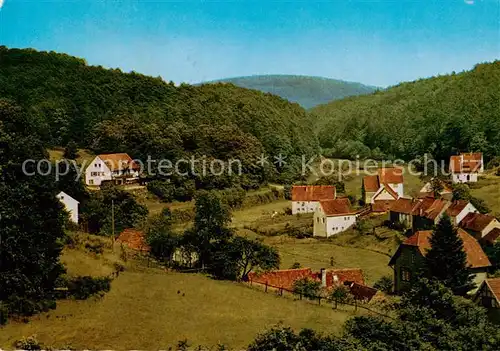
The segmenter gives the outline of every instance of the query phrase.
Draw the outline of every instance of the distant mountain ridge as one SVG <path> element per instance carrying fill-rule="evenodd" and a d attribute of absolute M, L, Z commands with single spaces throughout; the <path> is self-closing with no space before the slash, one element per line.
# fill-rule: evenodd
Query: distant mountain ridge
<path fill-rule="evenodd" d="M 214 81 L 204 82 L 201 84 L 220 83 L 231 83 L 237 86 L 260 91 L 277 95 L 290 101 L 295 102 L 307 109 L 336 100 L 339 100 L 347 97 L 370 94 L 380 88 L 369 86 L 354 82 L 350 82 L 322 77 L 293 75 L 256 75 L 254 76 L 249 76 L 229 78 Z"/>

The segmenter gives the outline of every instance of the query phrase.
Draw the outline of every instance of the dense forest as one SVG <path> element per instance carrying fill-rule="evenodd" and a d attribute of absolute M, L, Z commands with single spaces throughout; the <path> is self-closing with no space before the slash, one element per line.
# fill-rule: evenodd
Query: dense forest
<path fill-rule="evenodd" d="M 274 94 L 296 103 L 307 109 L 336 100 L 342 99 L 347 97 L 368 94 L 373 92 L 378 88 L 358 83 L 320 77 L 289 75 L 256 75 L 258 76 L 239 77 L 224 79 L 217 82 L 231 83 L 240 87 L 257 90 Z"/>
<path fill-rule="evenodd" d="M 500 60 L 492 63 L 478 64 L 470 71 L 404 83 L 370 95 L 350 98 L 316 107 L 312 112 L 321 145 L 330 156 L 343 157 L 354 157 L 358 154 L 362 157 L 394 157 L 410 159 L 428 152 L 437 159 L 447 159 L 449 155 L 461 151 L 482 151 L 487 159 L 500 154 Z"/>
<path fill-rule="evenodd" d="M 135 73 L 124 73 L 117 69 L 107 69 L 87 65 L 84 60 L 63 54 L 43 52 L 27 49 L 10 49 L 0 46 L 0 97 L 11 100 L 20 106 L 37 126 L 36 130 L 39 138 L 48 146 L 65 146 L 70 142 L 76 142 L 80 148 L 88 148 L 97 153 L 127 152 L 134 158 L 146 159 L 148 155 L 155 159 L 167 158 L 173 160 L 203 155 L 224 160 L 237 157 L 242 160 L 245 173 L 249 177 L 239 177 L 243 187 L 254 187 L 266 180 L 277 178 L 285 180 L 291 177 L 298 165 L 299 155 L 312 155 L 318 151 L 318 142 L 305 111 L 298 105 L 273 95 L 237 87 L 231 84 L 208 84 L 200 86 L 183 85 L 179 86 L 165 82 L 160 78 L 154 78 Z M 255 160 L 263 153 L 269 155 L 285 154 L 289 161 L 286 169 L 277 169 L 272 165 L 266 170 L 254 168 Z"/>

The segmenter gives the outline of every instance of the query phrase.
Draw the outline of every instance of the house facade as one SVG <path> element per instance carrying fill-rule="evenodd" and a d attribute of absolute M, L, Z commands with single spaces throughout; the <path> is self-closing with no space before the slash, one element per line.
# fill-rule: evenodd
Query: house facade
<path fill-rule="evenodd" d="M 424 268 L 426 252 L 431 248 L 429 240 L 433 232 L 428 230 L 426 231 L 419 231 L 408 238 L 399 246 L 396 252 L 390 260 L 389 265 L 394 269 L 394 292 L 401 293 L 409 290 L 417 278 L 418 274 Z M 467 257 L 467 263 L 470 268 L 470 273 L 474 275 L 474 282 L 478 288 L 486 278 L 488 269 L 491 265 L 488 258 L 482 249 L 478 241 L 465 231 L 459 228 L 458 234 L 464 243 L 464 247 Z M 475 293 L 474 289 L 471 293 Z"/>
<path fill-rule="evenodd" d="M 447 208 L 446 212 L 451 218 L 454 225 L 458 226 L 463 219 L 470 213 L 480 213 L 469 201 L 463 200 L 458 200 L 451 203 L 451 205 Z"/>
<path fill-rule="evenodd" d="M 486 214 L 482 214 L 475 212 L 473 213 L 468 213 L 462 220 L 459 225 L 477 239 L 480 240 L 487 236 L 496 229 L 500 230 L 500 223 L 494 216 Z"/>
<path fill-rule="evenodd" d="M 327 186 L 309 185 L 307 186 L 292 186 L 291 196 L 292 198 L 292 214 L 314 213 L 318 207 L 320 200 L 332 200 L 336 198 L 336 190 L 335 186 Z"/>
<path fill-rule="evenodd" d="M 412 213 L 414 208 L 419 201 L 411 198 L 404 197 L 400 197 L 399 199 L 392 203 L 389 209 L 389 221 L 394 224 L 399 223 L 406 228 L 412 228 L 413 224 L 413 218 Z"/>
<path fill-rule="evenodd" d="M 313 219 L 314 223 L 313 228 L 313 236 L 320 237 L 329 237 L 340 233 L 355 225 L 358 214 L 351 208 L 349 200 L 345 198 L 340 199 L 320 201 L 319 205 L 315 211 Z"/>
<path fill-rule="evenodd" d="M 103 182 L 110 181 L 114 182 L 116 184 L 125 184 L 135 182 L 139 179 L 139 174 L 140 166 L 132 160 L 132 159 L 127 153 L 119 153 L 115 154 L 102 154 L 95 157 L 85 171 L 85 181 L 88 186 L 100 186 Z"/>
<path fill-rule="evenodd" d="M 500 309 L 500 278 L 492 278 L 490 279 L 486 279 L 480 286 L 475 296 L 474 297 L 474 301 L 479 304 L 489 309 Z"/>
<path fill-rule="evenodd" d="M 373 212 L 386 212 L 393 201 L 404 195 L 404 187 L 402 169 L 398 168 L 382 168 L 377 170 L 377 175 L 370 175 L 363 177 L 362 184 L 363 201 L 367 204 L 371 204 Z"/>
<path fill-rule="evenodd" d="M 484 168 L 483 153 L 463 153 L 459 155 L 455 155 L 450 157 L 450 166 L 451 178 L 453 183 L 460 183 L 477 182 L 479 173 L 484 172 Z"/>
<path fill-rule="evenodd" d="M 57 196 L 59 200 L 64 206 L 69 215 L 69 218 L 73 223 L 78 224 L 79 218 L 79 201 L 73 198 L 69 195 L 64 192 L 61 191 Z"/>

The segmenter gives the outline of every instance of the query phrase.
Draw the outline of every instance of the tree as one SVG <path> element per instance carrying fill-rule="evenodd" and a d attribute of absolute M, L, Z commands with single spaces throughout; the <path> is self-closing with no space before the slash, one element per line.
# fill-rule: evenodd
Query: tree
<path fill-rule="evenodd" d="M 453 201 L 460 200 L 465 200 L 470 202 L 479 212 L 485 214 L 490 212 L 489 208 L 484 200 L 474 197 L 470 193 L 470 189 L 468 185 L 459 183 L 453 186 Z"/>
<path fill-rule="evenodd" d="M 437 177 L 433 177 L 430 182 L 431 186 L 432 192 L 435 198 L 437 198 L 437 199 L 441 197 L 441 192 L 442 192 L 444 188 L 443 183 L 441 179 Z"/>
<path fill-rule="evenodd" d="M 232 243 L 237 253 L 238 251 L 238 259 L 236 262 L 241 280 L 247 280 L 249 272 L 258 268 L 264 270 L 279 269 L 280 257 L 277 250 L 258 241 L 238 236 L 233 238 Z"/>
<path fill-rule="evenodd" d="M 42 144 L 35 136 L 32 122 L 24 111 L 10 101 L 0 99 L 0 269 L 0 305 L 3 310 L 7 309 L 9 314 L 29 315 L 55 306 L 54 288 L 57 280 L 65 271 L 60 261 L 62 247 L 60 243 L 65 234 L 63 229 L 65 218 L 62 205 L 56 198 L 58 191 L 55 183 L 51 177 L 41 175 L 33 164 L 28 164 L 25 172 L 22 165 L 25 160 L 31 159 L 36 162 L 48 157 Z M 40 167 L 42 172 L 48 172 L 48 165 Z"/>
<path fill-rule="evenodd" d="M 329 299 L 335 303 L 335 309 L 337 309 L 338 305 L 338 303 L 342 303 L 341 304 L 346 302 L 352 297 L 348 288 L 344 285 L 339 285 L 334 287 L 329 296 Z"/>
<path fill-rule="evenodd" d="M 386 293 L 391 293 L 393 289 L 393 281 L 392 277 L 388 276 L 384 276 L 375 282 L 375 283 L 373 287 L 378 290 L 380 290 Z"/>
<path fill-rule="evenodd" d="M 63 157 L 67 159 L 73 160 L 77 158 L 78 156 L 78 149 L 77 145 L 75 141 L 70 141 L 65 148 Z"/>
<path fill-rule="evenodd" d="M 457 228 L 454 227 L 449 216 L 445 214 L 438 223 L 429 240 L 431 247 L 425 256 L 426 268 L 428 276 L 442 282 L 445 286 L 450 288 L 455 293 L 464 295 L 474 286 L 472 276 L 469 271 L 467 265 L 467 257 L 463 247 L 463 240 L 459 237 Z"/>
<path fill-rule="evenodd" d="M 301 279 L 296 280 L 293 284 L 293 292 L 298 295 L 300 295 L 312 300 L 318 297 L 319 291 L 320 293 L 321 282 L 306 277 Z"/>
<path fill-rule="evenodd" d="M 146 235 L 146 241 L 150 248 L 151 254 L 156 258 L 164 262 L 170 262 L 172 256 L 179 244 L 179 236 L 174 233 L 172 227 L 171 212 L 166 208 L 162 213 L 152 218 Z"/>

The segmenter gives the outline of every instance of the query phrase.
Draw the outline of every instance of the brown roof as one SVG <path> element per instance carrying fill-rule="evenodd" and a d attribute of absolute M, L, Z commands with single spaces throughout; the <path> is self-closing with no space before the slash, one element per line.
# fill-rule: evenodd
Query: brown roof
<path fill-rule="evenodd" d="M 482 153 L 467 153 L 459 155 L 450 156 L 450 169 L 452 173 L 473 173 L 478 172 L 481 167 Z"/>
<path fill-rule="evenodd" d="M 450 205 L 449 201 L 440 199 L 436 199 L 431 205 L 424 213 L 424 216 L 430 219 L 435 220 L 446 208 L 446 207 Z"/>
<path fill-rule="evenodd" d="M 292 201 L 315 201 L 335 199 L 336 195 L 336 190 L 335 186 L 314 185 L 302 186 L 297 186 L 293 185 L 292 188 Z"/>
<path fill-rule="evenodd" d="M 447 214 L 452 217 L 455 217 L 459 215 L 469 203 L 468 201 L 464 200 L 456 200 L 458 201 L 454 201 L 446 211 Z"/>
<path fill-rule="evenodd" d="M 392 184 L 399 183 L 403 183 L 403 172 L 402 168 L 382 168 L 378 170 L 379 178 L 380 183 L 387 183 Z"/>
<path fill-rule="evenodd" d="M 145 241 L 145 236 L 144 232 L 131 228 L 127 228 L 121 233 L 117 239 L 117 243 L 118 242 L 125 244 L 128 248 L 139 251 L 147 251 L 151 250 Z"/>
<path fill-rule="evenodd" d="M 477 213 L 468 213 L 463 219 L 460 223 L 460 227 L 477 232 L 480 232 L 486 228 L 490 223 L 496 219 L 495 217 L 490 215 Z"/>
<path fill-rule="evenodd" d="M 134 162 L 133 162 L 132 158 L 126 153 L 116 153 L 114 154 L 102 154 L 97 156 L 107 165 L 107 167 L 112 171 L 131 169 L 138 170 L 141 166 Z"/>
<path fill-rule="evenodd" d="M 379 190 L 380 186 L 379 182 L 379 178 L 377 175 L 374 175 L 370 176 L 366 176 L 363 178 L 363 182 L 364 188 L 366 192 L 376 192 Z"/>
<path fill-rule="evenodd" d="M 343 284 L 346 282 L 352 283 L 356 283 L 364 285 L 364 277 L 361 268 L 351 268 L 349 269 L 326 269 L 326 286 L 329 287 L 333 286 L 337 284 Z M 321 280 L 321 271 L 312 274 L 313 278 Z"/>
<path fill-rule="evenodd" d="M 496 299 L 500 304 L 500 278 L 491 278 L 485 280 L 485 284 L 486 284 L 493 295 L 494 295 Z"/>
<path fill-rule="evenodd" d="M 485 243 L 493 244 L 500 236 L 500 230 L 499 228 L 495 228 L 493 229 L 483 237 L 480 239 L 479 240 L 480 242 Z"/>
<path fill-rule="evenodd" d="M 370 301 L 377 292 L 378 290 L 374 288 L 370 287 L 360 284 L 353 282 L 349 287 L 351 294 L 356 298 L 354 299 L 359 300 Z"/>
<path fill-rule="evenodd" d="M 458 228 L 458 234 L 462 240 L 464 249 L 467 255 L 467 264 L 473 268 L 492 266 L 477 240 L 461 228 Z M 414 234 L 405 240 L 402 245 L 419 247 L 418 248 L 422 255 L 426 255 L 427 251 L 431 246 L 429 240 L 432 234 L 431 229 L 426 231 L 419 231 Z M 392 258 L 390 262 L 394 262 Z"/>
<path fill-rule="evenodd" d="M 414 206 L 419 202 L 411 198 L 406 198 L 402 197 L 392 203 L 389 209 L 390 211 L 399 213 L 410 214 L 412 213 Z"/>
<path fill-rule="evenodd" d="M 350 214 L 355 214 L 356 212 L 351 209 L 350 203 L 348 198 L 338 198 L 340 199 L 328 200 L 320 201 L 320 205 L 327 216 L 338 216 Z"/>
<path fill-rule="evenodd" d="M 374 203 L 371 204 L 371 211 L 374 212 L 387 212 L 395 201 L 396 200 L 375 200 Z"/>

